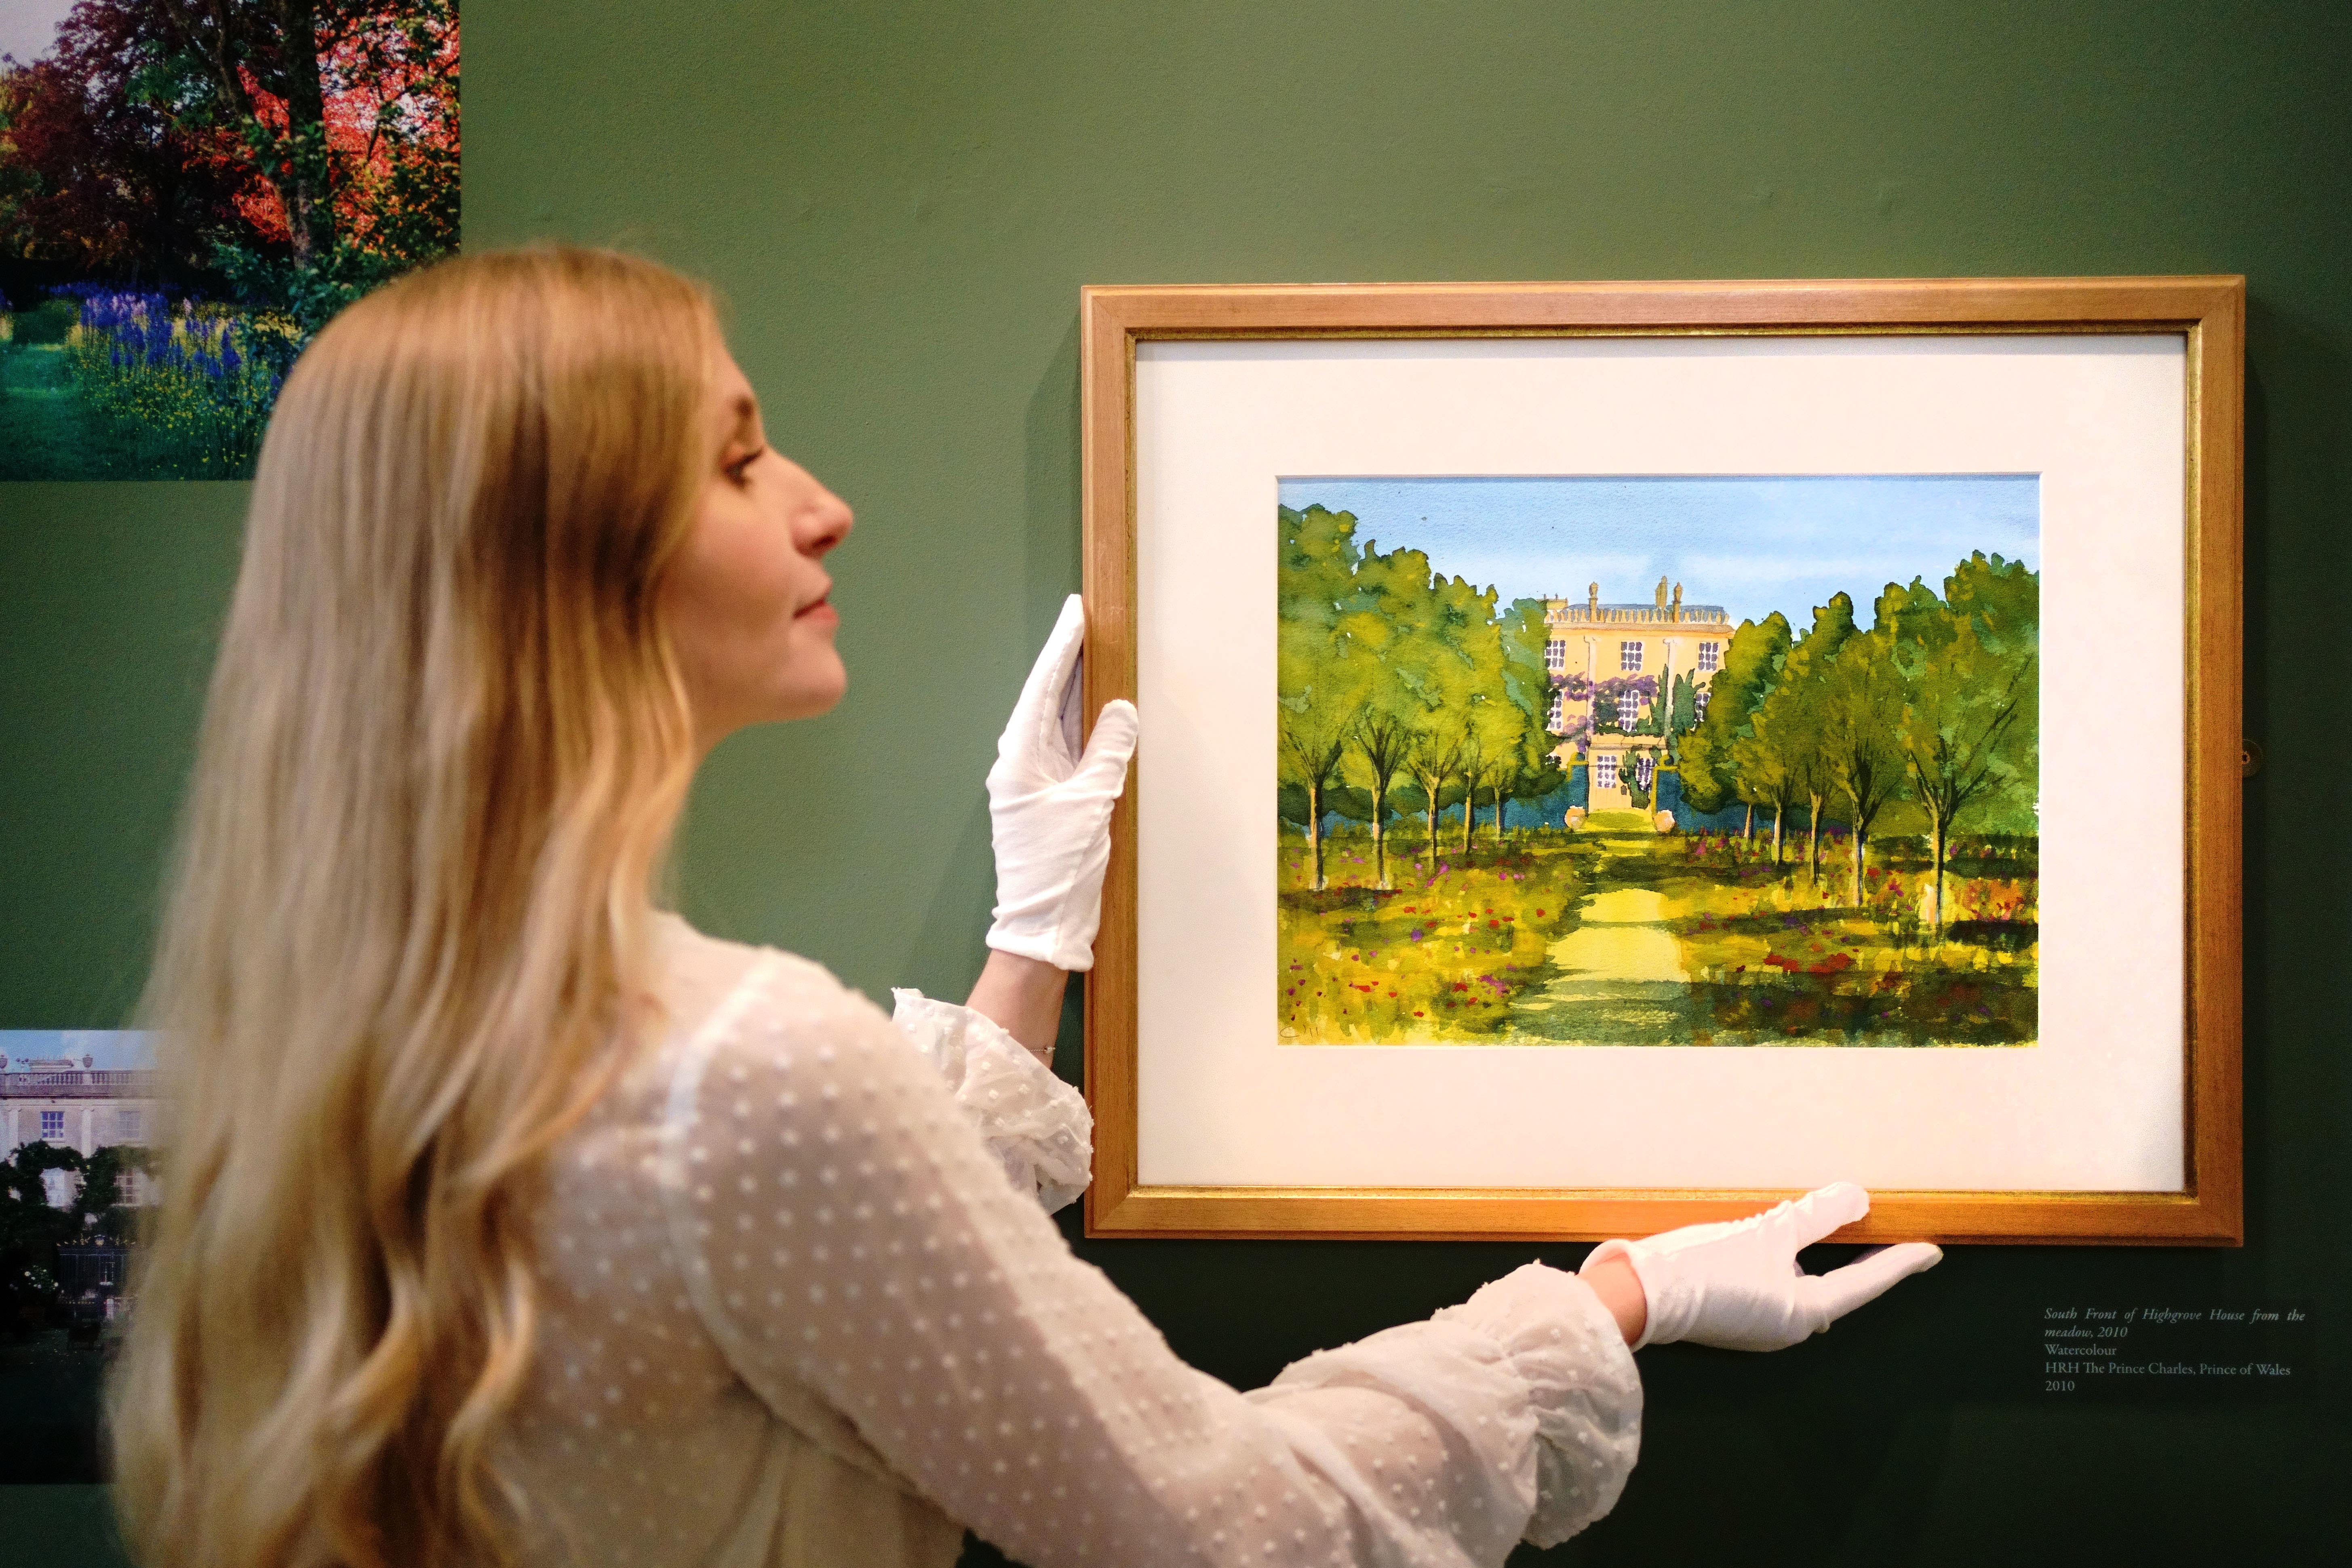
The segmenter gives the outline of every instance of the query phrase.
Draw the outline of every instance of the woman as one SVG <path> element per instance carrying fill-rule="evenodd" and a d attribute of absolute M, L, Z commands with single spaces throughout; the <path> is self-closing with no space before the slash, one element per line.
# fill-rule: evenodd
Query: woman
<path fill-rule="evenodd" d="M 467 258 L 404 279 L 327 327 L 289 376 L 264 446 L 151 998 L 172 1081 L 162 1209 L 113 1404 L 121 1502 L 140 1558 L 171 1565 L 950 1563 L 966 1523 L 1031 1563 L 1498 1563 L 1517 1540 L 1557 1541 L 1608 1510 L 1635 1457 L 1641 1391 L 1628 1347 L 1678 1337 L 1760 1347 L 1796 1340 L 1935 1255 L 1900 1247 L 1819 1280 L 1794 1274 L 1794 1248 L 1862 1211 L 1858 1190 L 1833 1188 L 1755 1220 L 1601 1248 L 1581 1279 L 1531 1264 L 1441 1315 L 1308 1360 L 1246 1396 L 1185 1367 L 1102 1275 L 1073 1258 L 1037 1200 L 1066 1201 L 1085 1180 L 1084 1107 L 1045 1070 L 1065 972 L 1089 964 L 1110 810 L 1135 737 L 1132 709 L 1114 703 L 1078 755 L 1061 721 L 1081 623 L 1067 614 L 1023 695 L 989 780 L 1001 877 L 990 962 L 966 1009 L 900 994 L 901 1030 L 811 963 L 702 937 L 651 903 L 670 832 L 699 757 L 733 729 L 824 711 L 845 689 L 823 560 L 851 526 L 844 505 L 771 447 L 701 290 L 651 264 L 600 252 L 550 250 Z"/>

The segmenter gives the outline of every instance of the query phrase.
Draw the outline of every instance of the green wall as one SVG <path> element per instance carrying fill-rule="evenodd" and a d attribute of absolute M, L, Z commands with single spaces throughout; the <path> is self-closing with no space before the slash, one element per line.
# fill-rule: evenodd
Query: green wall
<path fill-rule="evenodd" d="M 1680 1348 L 1644 1353 L 1648 1442 L 1623 1504 L 1583 1539 L 1528 1562 L 1650 1563 L 1705 1554 L 1874 1563 L 2310 1561 L 2345 1535 L 2346 1110 L 2347 854 L 2338 668 L 2325 652 L 2346 584 L 2346 409 L 2352 408 L 2347 10 L 2333 4 L 1187 4 L 836 5 L 475 0 L 466 42 L 467 241 L 478 247 L 552 237 L 635 246 L 716 281 L 775 440 L 854 502 L 859 526 L 837 561 L 852 696 L 828 719 L 728 742 L 699 783 L 683 852 L 686 909 L 710 931 L 798 948 L 876 994 L 894 981 L 955 995 L 977 971 L 992 883 L 982 777 L 1024 668 L 1078 573 L 1076 291 L 1084 282 L 2242 272 L 2250 278 L 2248 718 L 2269 767 L 2248 789 L 2247 1247 L 2242 1251 L 1968 1249 L 1808 1347 L 1757 1359 Z M 0 1024 L 77 1027 L 115 1023 L 138 985 L 157 868 L 234 561 L 239 487 L 89 484 L 0 488 Z M 1084 1246 L 1197 1365 L 1249 1386 L 1308 1350 L 1430 1311 L 1541 1249 L 1482 1246 L 1157 1242 Z M 2043 1306 L 2084 1302 L 2301 1305 L 2315 1323 L 2289 1387 L 2116 1404 L 2044 1397 L 2036 1331 Z M 107 1561 L 89 1499 L 0 1492 L 0 1541 L 58 1542 L 32 1562 Z"/>

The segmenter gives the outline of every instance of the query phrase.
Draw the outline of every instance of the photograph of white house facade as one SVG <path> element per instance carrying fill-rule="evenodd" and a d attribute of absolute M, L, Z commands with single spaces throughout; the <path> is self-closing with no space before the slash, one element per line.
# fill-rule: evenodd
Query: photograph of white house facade
<path fill-rule="evenodd" d="M 97 1068 L 89 1058 L 14 1058 L 0 1051 L 0 1158 L 13 1159 L 22 1146 L 38 1142 L 72 1150 L 87 1159 L 107 1146 L 145 1146 L 150 1137 L 156 1106 L 152 1068 Z M 123 1202 L 135 1205 L 149 1202 L 144 1173 L 134 1169 L 122 1173 Z M 66 1170 L 51 1170 L 52 1203 L 61 1207 L 70 1205 L 75 1178 Z"/>

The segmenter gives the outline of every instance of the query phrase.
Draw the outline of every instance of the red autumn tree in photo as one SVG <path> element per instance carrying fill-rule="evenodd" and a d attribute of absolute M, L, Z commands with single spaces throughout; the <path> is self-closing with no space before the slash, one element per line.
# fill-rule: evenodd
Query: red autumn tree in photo
<path fill-rule="evenodd" d="M 198 272 L 256 301 L 285 307 L 308 328 L 374 283 L 453 250 L 457 241 L 458 18 L 454 0 L 80 0 L 61 26 L 53 53 L 0 76 L 0 244 L 15 258 L 66 268 L 89 281 L 173 283 Z"/>
<path fill-rule="evenodd" d="M 212 245 L 240 225 L 240 197 L 253 173 L 223 132 L 188 122 L 148 98 L 142 79 L 152 47 L 140 30 L 145 5 L 85 2 L 68 15 L 50 52 L 36 62 L 0 70 L 0 250 L 12 259 L 35 263 L 52 275 L 173 289 L 212 271 Z"/>

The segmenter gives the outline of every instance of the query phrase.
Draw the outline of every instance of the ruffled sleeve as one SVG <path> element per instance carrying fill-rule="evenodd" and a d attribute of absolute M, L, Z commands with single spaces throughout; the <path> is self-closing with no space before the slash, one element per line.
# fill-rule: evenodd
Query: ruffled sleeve
<path fill-rule="evenodd" d="M 1522 1538 L 1541 1547 L 1554 1544 L 1581 1531 L 1612 1509 L 1638 1457 L 1643 1390 L 1632 1355 L 1606 1307 L 1579 1278 L 1538 1264 L 1528 1264 L 1423 1323 L 1405 1324 L 1291 1364 L 1269 1386 L 1245 1396 L 1276 1410 L 1296 1394 L 1343 1388 L 1402 1392 L 1451 1429 L 1457 1443 L 1489 1456 L 1494 1506 L 1529 1515 Z M 1376 1484 L 1357 1504 L 1369 1510 L 1385 1503 Z M 1511 1462 L 1531 1447 L 1533 1466 Z"/>
<path fill-rule="evenodd" d="M 1090 1178 L 1092 1118 L 1085 1099 L 994 1021 L 971 1008 L 928 998 L 915 989 L 894 988 L 894 1023 L 929 1058 L 1016 1189 L 1034 1195 L 1049 1214 L 1081 1195 Z"/>
<path fill-rule="evenodd" d="M 1622 1486 L 1637 1444 L 1641 1389 L 1602 1306 L 1576 1277 L 1530 1266 L 1444 1313 L 1301 1362 L 1269 1388 L 1247 1396 L 1188 1366 L 1099 1271 L 1078 1260 L 1036 1205 L 1012 1191 L 934 1072 L 870 1005 L 798 961 L 767 958 L 679 1055 L 667 1101 L 662 1175 L 673 1246 L 697 1308 L 742 1380 L 787 1421 L 808 1404 L 838 1415 L 843 1446 L 1034 1568 L 1164 1568 L 1273 1563 L 1348 1568 L 1498 1568 L 1518 1539 L 1554 1540 L 1604 1510 Z"/>
<path fill-rule="evenodd" d="M 1639 1455 L 1643 1391 L 1633 1358 L 1612 1315 L 1588 1285 L 1573 1275 L 1531 1263 L 1481 1289 L 1465 1304 L 1438 1311 L 1434 1321 L 1467 1326 L 1494 1339 L 1527 1391 L 1538 1437 L 1537 1500 L 1524 1539 L 1539 1546 L 1556 1545 L 1612 1510 Z"/>

